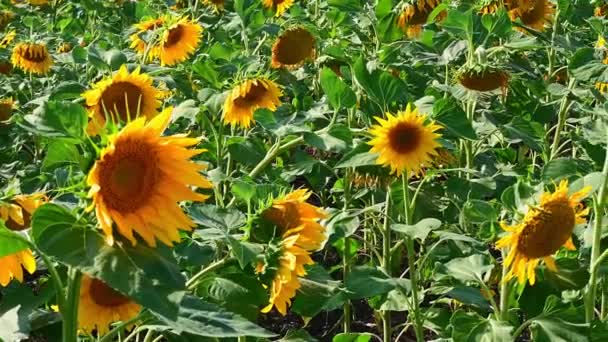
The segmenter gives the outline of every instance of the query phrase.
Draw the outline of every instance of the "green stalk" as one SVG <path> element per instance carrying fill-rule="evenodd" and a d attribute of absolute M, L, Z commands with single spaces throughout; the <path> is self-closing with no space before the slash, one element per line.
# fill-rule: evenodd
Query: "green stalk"
<path fill-rule="evenodd" d="M 288 142 L 284 144 L 279 146 L 275 145 L 269 150 L 263 160 L 258 163 L 255 167 L 248 175 L 253 178 L 256 176 L 282 152 L 304 141 L 304 137 L 302 136 Z"/>
<path fill-rule="evenodd" d="M 57 303 L 59 308 L 62 313 L 65 305 L 65 293 L 63 284 L 61 278 L 58 273 L 53 263 L 47 255 L 38 251 L 37 255 L 41 256 L 41 257 L 47 268 L 51 276 L 51 280 L 54 284 L 57 296 Z"/>
<path fill-rule="evenodd" d="M 409 272 L 412 289 L 412 297 L 413 308 L 410 308 L 414 318 L 413 323 L 417 342 L 423 342 L 424 340 L 423 330 L 419 307 L 417 272 L 415 262 L 414 240 L 410 237 L 406 237 L 406 242 Z M 407 178 L 405 172 L 402 176 L 402 185 L 404 205 L 404 216 L 406 225 L 411 225 L 412 223 L 411 211 Z"/>
<path fill-rule="evenodd" d="M 559 152 L 561 135 L 563 129 L 564 129 L 566 121 L 568 117 L 568 112 L 571 106 L 572 101 L 568 95 L 563 97 L 558 114 L 558 123 L 556 129 L 554 133 L 553 143 L 550 151 L 549 160 L 551 160 L 557 156 Z M 568 89 L 570 90 L 574 88 L 575 83 L 576 83 L 574 79 L 571 79 L 569 83 Z"/>
<path fill-rule="evenodd" d="M 503 263 L 502 261 L 502 272 L 500 290 L 500 320 L 507 321 L 508 317 L 509 303 L 508 303 L 510 287 L 509 286 L 509 282 L 505 280 L 508 270 L 506 266 L 504 261 L 506 257 L 506 253 L 503 249 L 501 251 Z"/>
<path fill-rule="evenodd" d="M 594 317 L 594 313 L 596 297 L 597 279 L 597 270 L 604 256 L 600 257 L 600 249 L 603 215 L 606 202 L 606 193 L 608 185 L 608 154 L 605 159 L 602 173 L 603 181 L 597 197 L 594 201 L 594 217 L 593 238 L 590 265 L 590 277 L 587 289 L 587 293 L 585 305 L 586 319 L 586 323 L 591 323 Z M 607 138 L 608 136 L 608 129 L 607 131 Z"/>
<path fill-rule="evenodd" d="M 343 281 L 347 281 L 346 280 L 350 271 L 350 254 L 349 256 L 350 248 L 350 238 L 345 235 L 344 240 L 343 267 Z M 350 331 L 352 313 L 351 308 L 351 304 L 349 300 L 346 300 L 343 306 L 343 312 L 344 316 L 343 323 L 343 327 L 344 333 L 349 333 Z M 344 181 L 344 203 L 343 212 L 347 212 L 350 201 L 350 179 L 351 171 L 347 168 L 345 172 Z"/>
<path fill-rule="evenodd" d="M 78 328 L 78 309 L 80 293 L 80 289 L 82 274 L 76 269 L 70 268 L 69 272 L 68 289 L 67 296 L 63 310 L 61 312 L 63 319 L 63 342 L 77 342 L 78 338 L 77 334 Z"/>
<path fill-rule="evenodd" d="M 192 277 L 186 283 L 186 288 L 190 290 L 195 289 L 198 284 L 199 280 L 203 278 L 207 274 L 220 268 L 226 264 L 231 258 L 228 254 L 227 256 L 203 269 Z"/>
<path fill-rule="evenodd" d="M 385 206 L 383 229 L 382 264 L 383 267 L 388 276 L 391 276 L 391 243 L 389 221 L 390 197 L 390 193 L 391 191 L 390 184 L 387 187 L 387 191 L 386 195 Z M 382 312 L 383 328 L 383 342 L 391 342 L 392 334 L 391 320 L 391 316 L 390 311 L 386 310 Z"/>

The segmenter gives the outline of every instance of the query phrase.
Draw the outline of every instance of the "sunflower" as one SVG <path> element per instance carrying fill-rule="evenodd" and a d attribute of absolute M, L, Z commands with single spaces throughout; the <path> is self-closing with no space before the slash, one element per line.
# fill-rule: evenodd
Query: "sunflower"
<path fill-rule="evenodd" d="M 284 316 L 287 312 L 287 307 L 291 305 L 291 299 L 296 295 L 296 291 L 301 287 L 298 277 L 305 276 L 307 273 L 303 266 L 315 264 L 306 250 L 296 244 L 300 238 L 299 234 L 285 236 L 281 243 L 281 251 L 278 260 L 278 266 L 270 287 L 270 295 L 269 304 L 260 311 L 267 314 L 274 306 Z M 266 272 L 266 267 L 258 267 L 258 272 Z"/>
<path fill-rule="evenodd" d="M 286 11 L 294 4 L 294 0 L 262 0 L 263 4 L 263 6 L 269 9 L 271 9 L 276 8 L 276 12 L 275 16 L 278 17 L 280 16 Z"/>
<path fill-rule="evenodd" d="M 481 7 L 479 13 L 483 15 L 493 14 L 497 12 L 500 6 L 500 1 L 496 0 L 489 0 L 482 2 Z"/>
<path fill-rule="evenodd" d="M 304 28 L 300 27 L 285 31 L 274 43 L 272 49 L 272 55 L 271 66 L 274 68 L 280 68 L 285 67 L 290 69 L 294 69 L 300 66 L 308 59 L 314 59 L 315 55 L 315 39 L 311 33 Z"/>
<path fill-rule="evenodd" d="M 116 124 L 120 121 L 125 122 L 140 116 L 151 118 L 157 114 L 157 108 L 161 105 L 158 99 L 160 95 L 159 91 L 153 86 L 153 81 L 151 77 L 144 73 L 140 73 L 139 67 L 130 74 L 127 69 L 126 65 L 123 65 L 113 77 L 102 80 L 95 84 L 93 88 L 82 94 L 86 102 L 86 106 L 90 109 L 90 114 L 93 124 L 101 127 L 105 126 L 106 120 L 106 113 Z"/>
<path fill-rule="evenodd" d="M 85 332 L 90 334 L 93 330 L 97 331 L 98 336 L 103 336 L 109 331 L 109 327 L 113 322 L 130 320 L 138 315 L 142 307 L 129 298 L 115 290 L 100 280 L 83 275 L 80 290 L 80 297 L 78 311 L 78 318 L 79 328 Z"/>
<path fill-rule="evenodd" d="M 0 203 L 0 219 L 4 221 L 6 227 L 14 231 L 22 230 L 29 227 L 31 216 L 37 208 L 48 200 L 44 194 L 38 193 L 28 195 L 18 195 L 14 197 L 10 203 Z M 25 249 L 10 255 L 0 257 L 0 286 L 6 286 L 13 278 L 23 283 L 23 268 L 30 274 L 34 273 L 36 269 L 36 264 L 35 259 L 30 249 Z"/>
<path fill-rule="evenodd" d="M 14 105 L 14 102 L 12 98 L 3 98 L 5 99 L 0 99 L 0 122 L 1 122 L 9 120 L 12 114 L 13 109 Z"/>
<path fill-rule="evenodd" d="M 14 13 L 8 10 L 2 10 L 4 11 L 0 11 L 0 30 L 3 30 L 10 22 L 14 17 L 15 16 Z"/>
<path fill-rule="evenodd" d="M 112 224 L 115 223 L 119 233 L 131 241 L 134 246 L 137 242 L 133 234 L 133 230 L 146 241 L 149 246 L 156 247 L 156 239 L 169 246 L 180 240 L 179 230 L 191 230 L 196 224 L 183 212 L 178 203 L 182 201 L 204 201 L 208 196 L 197 193 L 190 189 L 189 184 L 203 188 L 211 188 L 212 184 L 198 172 L 206 167 L 188 160 L 206 150 L 187 148 L 198 143 L 200 139 L 176 135 L 163 137 L 159 135 L 166 129 L 172 114 L 172 108 L 168 108 L 147 123 L 143 116 L 131 122 L 115 135 L 110 137 L 109 144 L 103 151 L 88 175 L 88 183 L 91 187 L 89 194 L 92 198 L 98 220 L 105 235 L 108 244 L 112 245 L 114 241 Z"/>
<path fill-rule="evenodd" d="M 5 34 L 4 36 L 0 41 L 0 48 L 7 48 L 12 42 L 16 36 L 16 31 L 12 30 L 11 31 Z"/>
<path fill-rule="evenodd" d="M 225 0 L 203 0 L 203 3 L 212 8 L 215 13 L 217 13 L 221 12 L 224 8 L 225 4 Z"/>
<path fill-rule="evenodd" d="M 57 53 L 61 54 L 70 52 L 72 49 L 72 45 L 68 42 L 62 42 L 57 48 Z"/>
<path fill-rule="evenodd" d="M 280 229 L 280 235 L 299 235 L 298 245 L 303 248 L 310 251 L 317 250 L 320 248 L 326 239 L 326 230 L 318 221 L 327 217 L 327 214 L 321 209 L 313 205 L 306 202 L 312 193 L 304 189 L 298 189 L 286 195 L 274 200 L 271 207 L 265 210 L 262 215 L 265 219 L 271 222 Z"/>
<path fill-rule="evenodd" d="M 47 74 L 53 63 L 51 56 L 48 51 L 46 45 L 39 43 L 18 43 L 13 49 L 11 59 L 12 65 L 27 72 L 39 74 Z"/>
<path fill-rule="evenodd" d="M 425 125 L 426 116 L 419 113 L 417 109 L 412 110 L 409 103 L 406 110 L 397 113 L 397 117 L 387 112 L 387 119 L 375 118 L 380 124 L 372 127 L 370 131 L 374 138 L 367 144 L 372 145 L 370 152 L 380 153 L 376 163 L 391 167 L 391 172 L 399 175 L 404 172 L 417 174 L 421 169 L 423 164 L 431 163 L 432 157 L 437 154 L 436 149 L 441 145 L 436 141 L 441 135 L 435 132 L 442 127 L 431 121 Z"/>
<path fill-rule="evenodd" d="M 546 23 L 551 22 L 553 18 L 554 6 L 549 0 L 531 0 L 527 1 L 521 1 L 518 6 L 514 6 L 509 12 L 512 22 L 519 18 L 524 25 L 532 28 L 538 31 L 543 31 Z M 528 32 L 524 29 L 520 27 L 516 28 L 523 32 Z"/>
<path fill-rule="evenodd" d="M 466 68 L 459 72 L 456 77 L 459 83 L 465 88 L 472 91 L 487 92 L 502 89 L 503 93 L 505 93 L 508 86 L 509 79 L 509 75 L 507 72 L 497 68 L 485 67 L 474 69 Z"/>
<path fill-rule="evenodd" d="M 414 0 L 411 2 L 406 4 L 403 11 L 399 16 L 397 20 L 398 26 L 411 38 L 415 38 L 419 36 L 422 30 L 423 25 L 427 22 L 429 16 L 439 4 L 440 0 Z M 436 17 L 440 21 L 445 15 L 445 11 Z"/>
<path fill-rule="evenodd" d="M 274 111 L 281 103 L 280 98 L 283 94 L 276 83 L 266 78 L 259 78 L 246 80 L 233 88 L 229 93 L 224 103 L 223 110 L 225 124 L 229 124 L 233 126 L 238 125 L 244 128 L 249 128 L 253 121 L 253 114 L 257 109 L 264 108 Z"/>
<path fill-rule="evenodd" d="M 606 16 L 607 13 L 608 15 L 608 4 L 603 4 L 599 6 L 597 6 L 594 10 L 594 15 L 598 17 Z"/>
<path fill-rule="evenodd" d="M 133 26 L 136 32 L 131 35 L 130 36 L 131 43 L 130 48 L 134 49 L 138 54 L 143 55 L 145 54 L 147 45 L 150 44 L 151 48 L 148 54 L 148 59 L 153 59 L 158 52 L 157 49 L 153 49 L 152 46 L 154 42 L 150 41 L 146 41 L 142 36 L 151 32 L 157 29 L 163 25 L 166 19 L 162 18 L 153 19 L 142 21 L 138 23 Z"/>
<path fill-rule="evenodd" d="M 550 270 L 556 271 L 555 261 L 552 255 L 562 246 L 574 251 L 575 247 L 571 238 L 572 232 L 576 224 L 585 223 L 584 216 L 588 215 L 589 209 L 582 209 L 581 199 L 590 191 L 592 187 L 586 187 L 568 197 L 568 180 L 562 180 L 554 193 L 544 193 L 541 198 L 539 207 L 531 207 L 521 223 L 511 226 L 501 223 L 501 227 L 510 234 L 497 241 L 496 248 L 510 247 L 510 251 L 504 262 L 506 267 L 510 267 L 505 279 L 506 281 L 516 276 L 521 284 L 525 283 L 527 278 L 532 286 L 535 282 L 535 269 L 542 259 Z"/>
<path fill-rule="evenodd" d="M 20 195 L 14 196 L 11 203 L 4 204 L 0 204 L 0 217 L 5 223 L 8 228 L 14 231 L 20 231 L 29 228 L 31 221 L 31 217 L 36 209 L 49 200 L 43 193 L 35 193 L 28 195 Z"/>
<path fill-rule="evenodd" d="M 161 65 L 173 65 L 185 61 L 199 46 L 203 29 L 199 23 L 185 18 L 180 19 L 174 24 L 168 27 L 162 34 L 158 49 L 158 56 L 160 59 Z"/>

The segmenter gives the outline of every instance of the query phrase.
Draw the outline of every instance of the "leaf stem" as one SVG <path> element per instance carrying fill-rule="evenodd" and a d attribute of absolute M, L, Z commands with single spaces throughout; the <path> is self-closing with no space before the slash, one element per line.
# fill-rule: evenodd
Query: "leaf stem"
<path fill-rule="evenodd" d="M 65 304 L 65 292 L 62 280 L 54 265 L 52 260 L 47 256 L 43 253 L 38 250 L 37 253 L 42 259 L 51 275 L 51 279 L 54 284 L 57 296 L 57 303 L 61 313 L 63 312 Z"/>
<path fill-rule="evenodd" d="M 190 290 L 195 289 L 198 284 L 200 279 L 204 277 L 208 273 L 214 271 L 219 268 L 220 268 L 230 261 L 231 259 L 230 255 L 226 255 L 225 257 L 203 269 L 192 277 L 186 283 L 186 288 Z"/>
<path fill-rule="evenodd" d="M 560 142 L 562 130 L 564 129 L 566 121 L 568 116 L 568 112 L 571 106 L 572 101 L 568 93 L 567 95 L 563 97 L 558 114 L 558 121 L 557 126 L 554 133 L 553 143 L 552 143 L 550 152 L 549 159 L 550 160 L 554 159 L 558 154 L 560 149 Z M 571 90 L 574 88 L 576 82 L 575 79 L 571 79 L 569 83 L 568 89 Z"/>
<path fill-rule="evenodd" d="M 503 249 L 501 250 L 502 258 L 502 272 L 500 288 L 500 320 L 504 321 L 508 321 L 509 299 L 509 293 L 510 289 L 509 285 L 509 281 L 505 281 L 508 270 L 505 264 L 506 254 L 505 250 Z"/>

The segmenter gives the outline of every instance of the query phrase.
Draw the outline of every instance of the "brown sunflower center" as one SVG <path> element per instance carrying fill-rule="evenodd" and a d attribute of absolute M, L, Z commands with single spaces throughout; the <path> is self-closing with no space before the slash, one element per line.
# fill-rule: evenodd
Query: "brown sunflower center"
<path fill-rule="evenodd" d="M 12 112 L 12 104 L 8 103 L 4 103 L 0 101 L 0 121 L 5 121 L 9 119 L 10 119 Z"/>
<path fill-rule="evenodd" d="M 100 192 L 108 208 L 115 210 L 122 214 L 131 213 L 147 203 L 147 201 L 154 190 L 159 176 L 158 159 L 157 152 L 150 146 L 144 142 L 125 141 L 117 145 L 113 154 L 109 154 L 99 163 L 100 187 Z"/>
<path fill-rule="evenodd" d="M 210 0 L 211 2 L 212 3 L 218 6 L 220 6 L 224 5 L 224 1 L 226 0 Z"/>
<path fill-rule="evenodd" d="M 575 211 L 569 204 L 567 199 L 563 198 L 552 201 L 543 205 L 526 224 L 518 238 L 518 251 L 529 258 L 540 258 L 548 256 L 552 254 L 560 248 L 571 236 L 575 223 Z"/>
<path fill-rule="evenodd" d="M 408 153 L 417 149 L 420 144 L 421 133 L 422 133 L 418 127 L 410 123 L 403 122 L 399 122 L 397 125 L 389 129 L 388 135 L 388 139 L 389 145 L 393 150 L 400 154 Z"/>
<path fill-rule="evenodd" d="M 258 83 L 253 84 L 247 93 L 238 97 L 234 100 L 234 104 L 239 107 L 249 107 L 257 104 L 266 96 L 268 91 L 265 86 L 260 82 L 256 82 Z"/>
<path fill-rule="evenodd" d="M 178 24 L 178 25 L 170 29 L 169 30 L 167 37 L 164 43 L 164 47 L 167 48 L 172 46 L 176 44 L 181 41 L 183 34 L 184 36 L 185 31 L 183 26 Z"/>
<path fill-rule="evenodd" d="M 101 306 L 108 307 L 114 307 L 122 305 L 129 302 L 130 300 L 129 298 L 116 291 L 101 281 L 92 278 L 89 290 L 92 300 L 97 304 Z"/>
<path fill-rule="evenodd" d="M 31 45 L 22 50 L 21 56 L 26 60 L 36 63 L 41 63 L 45 61 L 48 56 L 48 55 L 44 47 L 36 45 Z"/>
<path fill-rule="evenodd" d="M 537 0 L 534 6 L 529 10 L 521 13 L 520 18 L 523 23 L 528 26 L 535 24 L 543 20 L 546 14 L 546 7 L 545 0 Z"/>
<path fill-rule="evenodd" d="M 281 229 L 281 232 L 294 228 L 300 225 L 300 216 L 298 211 L 298 207 L 296 203 L 284 203 L 280 209 L 278 208 L 272 207 L 268 209 L 263 213 L 263 217 L 267 220 L 271 222 L 276 226 Z"/>
<path fill-rule="evenodd" d="M 22 225 L 13 220 L 13 218 L 9 216 L 8 220 L 5 223 L 6 227 L 13 231 L 21 231 L 26 229 L 30 227 L 31 223 L 31 214 L 26 211 L 26 210 L 22 209 L 22 213 L 24 224 Z"/>
<path fill-rule="evenodd" d="M 459 82 L 465 87 L 469 89 L 480 91 L 491 91 L 500 88 L 506 88 L 508 81 L 508 76 L 505 72 L 497 71 L 488 71 L 478 74 L 473 72 L 469 72 L 465 73 L 459 77 Z"/>
<path fill-rule="evenodd" d="M 296 65 L 308 58 L 312 57 L 314 50 L 314 38 L 306 29 L 297 29 L 295 30 L 289 31 L 280 37 L 273 55 L 276 61 L 282 64 L 289 65 Z"/>
<path fill-rule="evenodd" d="M 113 83 L 103 91 L 101 98 L 102 110 L 115 115 L 123 121 L 128 121 L 129 118 L 133 119 L 138 116 L 142 109 L 143 99 L 143 94 L 141 88 L 132 83 L 123 81 Z"/>
<path fill-rule="evenodd" d="M 281 4 L 287 0 L 273 0 L 274 5 L 277 6 Z"/>

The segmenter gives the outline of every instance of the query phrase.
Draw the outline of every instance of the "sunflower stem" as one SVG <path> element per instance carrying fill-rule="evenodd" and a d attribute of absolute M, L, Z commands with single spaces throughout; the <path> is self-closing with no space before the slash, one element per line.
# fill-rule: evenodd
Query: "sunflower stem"
<path fill-rule="evenodd" d="M 500 320 L 504 321 L 508 321 L 509 299 L 509 290 L 510 292 L 509 281 L 505 280 L 508 270 L 507 266 L 505 264 L 505 260 L 507 255 L 504 249 L 501 249 L 502 259 L 502 273 L 500 287 Z"/>
<path fill-rule="evenodd" d="M 63 283 L 52 261 L 49 257 L 39 251 L 36 253 L 41 257 L 47 268 L 51 276 L 51 281 L 53 282 L 57 296 L 57 303 L 59 308 L 62 313 L 65 305 L 65 293 Z"/>
<path fill-rule="evenodd" d="M 227 256 L 203 269 L 192 277 L 186 283 L 186 288 L 191 290 L 195 289 L 198 284 L 200 279 L 210 272 L 214 271 L 219 268 L 223 266 L 231 260 L 230 255 Z"/>
<path fill-rule="evenodd" d="M 62 311 L 61 312 L 63 319 L 63 342 L 77 342 L 78 338 L 77 336 L 78 326 L 78 309 L 82 274 L 76 268 L 70 268 L 69 272 L 68 289 L 66 301 Z"/>
<path fill-rule="evenodd" d="M 406 237 L 406 245 L 411 286 L 412 286 L 412 300 L 413 308 L 411 308 L 411 312 L 413 315 L 413 321 L 416 338 L 418 342 L 424 341 L 423 329 L 420 314 L 418 292 L 418 281 L 415 259 L 414 240 L 410 237 Z M 412 225 L 412 216 L 411 210 L 413 209 L 410 205 L 410 201 L 407 177 L 405 172 L 402 176 L 402 186 L 404 206 L 404 216 L 406 225 Z"/>
<path fill-rule="evenodd" d="M 346 280 L 350 271 L 350 252 L 351 242 L 349 237 L 345 235 L 344 238 L 343 268 L 343 281 L 347 281 Z M 350 202 L 350 187 L 351 171 L 348 167 L 345 172 L 344 181 L 344 203 L 343 212 L 347 213 Z M 351 310 L 351 303 L 347 299 L 343 306 L 344 319 L 343 320 L 343 327 L 344 333 L 349 333 L 350 331 L 352 311 Z"/>
<path fill-rule="evenodd" d="M 603 172 L 602 170 L 603 180 L 598 195 L 594 200 L 594 217 L 593 238 L 590 265 L 590 278 L 587 288 L 587 292 L 585 304 L 586 322 L 590 324 L 594 317 L 596 297 L 597 279 L 597 270 L 601 262 L 606 257 L 607 253 L 606 251 L 600 255 L 603 216 L 606 197 L 606 193 L 608 185 L 608 156 L 606 156 L 604 161 Z M 606 134 L 608 138 L 608 128 Z"/>
<path fill-rule="evenodd" d="M 567 95 L 563 97 L 558 114 L 558 121 L 556 129 L 555 129 L 553 142 L 550 151 L 549 160 L 553 159 L 559 154 L 560 146 L 560 142 L 562 130 L 564 129 L 567 118 L 568 110 L 569 112 L 571 101 L 570 96 Z M 572 90 L 576 82 L 572 78 L 569 83 L 568 90 Z"/>
<path fill-rule="evenodd" d="M 249 178 L 250 177 L 254 178 L 256 176 L 282 152 L 285 150 L 290 148 L 304 141 L 304 137 L 301 136 L 286 143 L 282 145 L 274 145 L 267 153 L 263 160 L 259 162 L 249 174 Z"/>
<path fill-rule="evenodd" d="M 383 227 L 382 234 L 383 232 L 382 264 L 384 270 L 389 277 L 391 276 L 391 243 L 389 226 L 390 194 L 391 190 L 390 183 L 387 187 L 387 190 L 385 204 L 385 209 Z M 385 310 L 381 312 L 383 324 L 383 342 L 391 342 L 392 334 L 391 319 L 391 315 L 389 310 Z"/>

